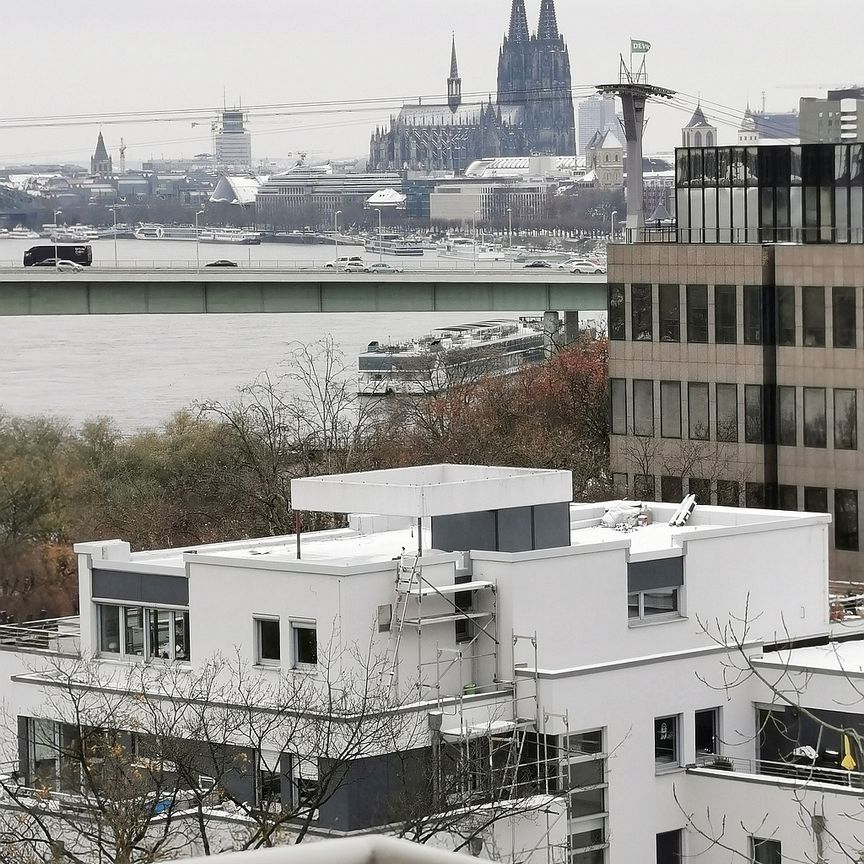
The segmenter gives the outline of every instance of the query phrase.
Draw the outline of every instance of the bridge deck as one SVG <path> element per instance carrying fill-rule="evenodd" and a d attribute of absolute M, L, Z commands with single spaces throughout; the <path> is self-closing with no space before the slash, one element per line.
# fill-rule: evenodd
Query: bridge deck
<path fill-rule="evenodd" d="M 600 311 L 606 309 L 606 277 L 544 271 L 495 272 L 405 273 L 396 275 L 238 271 L 204 272 L 95 270 L 78 273 L 57 273 L 52 270 L 11 270 L 0 273 L 0 316 L 88 314 L 199 314 L 346 312 L 495 311 Z"/>

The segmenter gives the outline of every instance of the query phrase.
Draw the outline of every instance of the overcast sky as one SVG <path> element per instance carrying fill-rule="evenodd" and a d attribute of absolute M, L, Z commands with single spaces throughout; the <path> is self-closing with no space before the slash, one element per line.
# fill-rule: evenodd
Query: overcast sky
<path fill-rule="evenodd" d="M 93 0 L 27 2 L 4 0 L 2 119 L 93 112 L 141 111 L 221 105 L 224 86 L 230 103 L 240 99 L 246 105 L 430 95 L 445 92 L 451 32 L 455 30 L 464 92 L 494 92 L 498 50 L 509 19 L 510 0 L 145 0 L 141 2 Z M 628 50 L 630 36 L 652 42 L 648 66 L 650 81 L 742 112 L 748 98 L 757 106 L 765 89 L 769 111 L 795 108 L 799 95 L 816 95 L 828 87 L 864 82 L 860 43 L 864 22 L 863 0 L 729 0 L 604 0 L 557 0 L 559 24 L 569 44 L 574 87 L 617 78 L 617 53 Z M 250 119 L 255 158 L 284 156 L 290 151 L 308 151 L 317 159 L 366 154 L 370 131 L 390 113 L 379 109 L 305 116 Z M 131 164 L 148 157 L 190 155 L 211 149 L 208 126 L 193 127 L 189 121 L 102 126 L 106 142 L 116 162 L 119 139 L 124 137 Z M 86 162 L 93 149 L 99 126 L 0 130 L 0 163 L 59 160 Z M 648 150 L 669 150 L 679 141 L 679 129 L 688 119 L 679 108 L 656 106 L 649 111 Z M 526 0 L 531 27 L 535 27 L 541 0 Z M 735 126 L 720 123 L 720 141 L 733 141 Z"/>

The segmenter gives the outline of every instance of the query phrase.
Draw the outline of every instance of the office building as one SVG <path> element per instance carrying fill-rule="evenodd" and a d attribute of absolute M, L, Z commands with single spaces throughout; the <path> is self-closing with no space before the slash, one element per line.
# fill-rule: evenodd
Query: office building
<path fill-rule="evenodd" d="M 801 139 L 802 143 L 851 143 L 864 141 L 864 88 L 856 87 L 840 90 L 828 91 L 826 98 L 801 98 L 800 103 L 800 113 Z"/>
<path fill-rule="evenodd" d="M 220 111 L 219 120 L 215 134 L 215 154 L 218 169 L 250 169 L 252 165 L 252 152 L 251 133 L 245 128 L 246 114 L 242 110 L 234 109 Z"/>
<path fill-rule="evenodd" d="M 841 763 L 843 730 L 849 730 L 849 757 L 861 764 L 857 735 L 864 730 L 860 695 L 843 702 L 841 668 L 861 670 L 864 624 L 851 606 L 838 643 L 827 618 L 827 515 L 698 506 L 685 524 L 672 525 L 678 505 L 573 504 L 570 472 L 442 465 L 292 480 L 292 505 L 300 511 L 351 513 L 348 528 L 195 547 L 133 553 L 121 540 L 78 544 L 80 616 L 60 621 L 0 626 L 0 666 L 6 711 L 16 720 L 0 742 L 13 763 L 0 776 L 3 813 L 38 815 L 46 823 L 87 807 L 86 787 L 123 807 L 103 778 L 115 777 L 106 766 L 124 766 L 156 784 L 149 798 L 160 803 L 154 832 L 183 840 L 181 855 L 200 851 L 203 829 L 221 852 L 236 847 L 281 813 L 277 842 L 377 832 L 398 833 L 418 815 L 412 804 L 424 800 L 426 820 L 454 809 L 429 842 L 452 847 L 465 842 L 491 860 L 537 864 L 677 864 L 683 855 L 716 864 L 766 848 L 774 855 L 839 863 L 856 842 L 857 822 L 846 815 L 860 792 Z M 376 716 L 399 720 L 374 747 L 342 755 L 347 737 L 306 734 L 331 715 L 351 728 L 358 683 Z M 185 687 L 212 687 L 210 663 L 232 657 L 248 686 L 264 681 L 261 701 L 236 705 L 225 695 L 240 686 L 230 677 L 190 702 Z M 806 665 L 793 706 L 782 704 L 765 682 Z M 96 730 L 80 717 L 119 698 L 123 706 Z M 217 726 L 217 740 L 201 749 L 209 726 L 186 717 L 235 718 L 243 723 Z M 278 701 L 286 692 L 309 694 L 303 711 L 292 702 L 282 722 Z M 148 731 L 156 705 L 155 716 L 171 719 L 170 734 L 156 741 Z M 729 671 L 742 661 L 759 670 L 729 687 Z M 819 751 L 819 765 L 789 758 L 796 747 Z M 88 675 L 65 679 L 59 670 L 80 668 L 79 649 Z M 123 733 L 112 749 L 99 746 L 115 727 Z M 380 677 L 369 677 L 369 658 L 381 658 Z M 63 709 L 67 685 L 80 713 Z M 82 752 L 95 778 L 78 770 Z M 79 843 L 100 842 L 92 829 Z M 721 844 L 710 839 L 725 824 Z"/>
<path fill-rule="evenodd" d="M 588 144 L 594 137 L 598 133 L 602 134 L 607 131 L 612 131 L 617 135 L 621 135 L 621 127 L 616 114 L 616 105 L 615 98 L 610 96 L 593 96 L 579 101 L 577 112 L 577 134 L 578 154 L 584 157 Z"/>

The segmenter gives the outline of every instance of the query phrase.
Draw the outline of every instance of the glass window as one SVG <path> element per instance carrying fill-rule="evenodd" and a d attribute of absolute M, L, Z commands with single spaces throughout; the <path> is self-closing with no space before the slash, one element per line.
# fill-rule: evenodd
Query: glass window
<path fill-rule="evenodd" d="M 580 833 L 571 834 L 571 849 L 576 850 L 597 845 L 601 845 L 605 843 L 605 832 L 603 827 L 578 832 Z M 603 862 L 602 856 L 598 861 Z"/>
<path fill-rule="evenodd" d="M 737 302 L 735 286 L 717 285 L 714 290 L 715 294 L 715 342 L 723 344 L 735 344 L 737 340 Z"/>
<path fill-rule="evenodd" d="M 722 480 L 717 480 L 717 502 L 718 506 L 733 507 L 740 507 L 740 485 L 738 481 Z"/>
<path fill-rule="evenodd" d="M 826 409 L 826 392 L 824 388 L 804 388 L 804 447 L 823 448 L 827 446 Z"/>
<path fill-rule="evenodd" d="M 851 287 L 833 287 L 832 297 L 833 347 L 838 348 L 855 348 L 857 343 L 856 324 L 856 312 L 855 289 Z"/>
<path fill-rule="evenodd" d="M 778 488 L 778 503 L 779 509 L 787 511 L 798 511 L 798 491 L 796 486 L 786 485 L 780 485 Z"/>
<path fill-rule="evenodd" d="M 171 659 L 172 652 L 171 645 L 171 635 L 173 620 L 173 615 L 171 611 L 150 609 L 147 613 L 149 628 L 149 658 L 154 659 Z"/>
<path fill-rule="evenodd" d="M 681 830 L 665 832 L 656 834 L 656 864 L 679 864 L 683 860 L 682 849 Z"/>
<path fill-rule="evenodd" d="M 574 851 L 570 857 L 570 864 L 605 864 L 605 848 L 602 848 L 589 851 Z"/>
<path fill-rule="evenodd" d="M 834 394 L 834 445 L 836 449 L 847 450 L 857 450 L 857 395 L 855 390 L 847 389 L 835 389 Z"/>
<path fill-rule="evenodd" d="M 797 423 L 796 388 L 791 386 L 779 386 L 778 391 L 778 444 L 786 446 L 797 446 Z"/>
<path fill-rule="evenodd" d="M 144 657 L 145 632 L 144 625 L 144 610 L 139 607 L 126 607 L 124 611 L 125 627 L 125 655 Z"/>
<path fill-rule="evenodd" d="M 711 501 L 711 481 L 707 479 L 690 477 L 688 481 L 689 494 L 692 494 L 696 496 L 697 503 L 706 505 L 710 505 Z"/>
<path fill-rule="evenodd" d="M 612 480 L 614 495 L 619 498 L 625 498 L 628 494 L 628 475 L 625 473 L 613 473 Z"/>
<path fill-rule="evenodd" d="M 99 649 L 101 653 L 121 654 L 120 628 L 120 606 L 98 605 Z"/>
<path fill-rule="evenodd" d="M 762 393 L 762 385 L 745 385 L 745 442 L 750 443 L 762 444 L 764 439 Z"/>
<path fill-rule="evenodd" d="M 654 501 L 656 496 L 655 481 L 654 475 L 636 474 L 634 477 L 634 494 L 636 498 L 641 501 Z"/>
<path fill-rule="evenodd" d="M 678 285 L 659 285 L 659 313 L 660 341 L 669 342 L 680 342 L 680 293 Z"/>
<path fill-rule="evenodd" d="M 625 295 L 624 286 L 619 284 L 611 284 L 609 287 L 609 313 L 608 318 L 609 336 L 611 340 L 621 341 L 626 339 L 625 312 Z"/>
<path fill-rule="evenodd" d="M 858 491 L 837 489 L 835 493 L 835 512 L 834 516 L 835 536 L 835 545 L 837 549 L 851 551 L 859 551 L 858 510 Z"/>
<path fill-rule="evenodd" d="M 745 485 L 745 506 L 749 508 L 762 509 L 766 508 L 766 486 L 764 483 L 748 482 Z"/>
<path fill-rule="evenodd" d="M 571 789 L 583 788 L 600 785 L 604 783 L 604 760 L 600 759 L 593 759 L 593 760 L 574 762 L 569 765 L 569 781 Z"/>
<path fill-rule="evenodd" d="M 296 624 L 292 626 L 294 647 L 294 666 L 313 666 L 317 664 L 317 632 L 314 626 Z"/>
<path fill-rule="evenodd" d="M 279 665 L 281 658 L 280 623 L 278 619 L 261 619 L 255 619 L 256 639 L 256 663 L 263 665 Z"/>
<path fill-rule="evenodd" d="M 708 343 L 708 308 L 707 285 L 688 285 L 686 289 L 687 293 L 687 341 L 691 343 Z"/>
<path fill-rule="evenodd" d="M 772 839 L 763 839 L 755 837 L 751 837 L 751 847 L 753 864 L 782 864 L 781 844 L 780 841 Z"/>
<path fill-rule="evenodd" d="M 716 422 L 717 426 L 716 437 L 718 441 L 729 442 L 737 442 L 739 437 L 738 432 L 738 417 L 737 384 L 723 384 L 717 383 L 716 388 Z"/>
<path fill-rule="evenodd" d="M 781 346 L 795 346 L 795 341 L 796 318 L 795 313 L 795 292 L 793 287 L 781 286 L 776 289 L 777 307 L 777 343 Z"/>
<path fill-rule="evenodd" d="M 825 347 L 825 328 L 826 324 L 825 307 L 825 292 L 823 286 L 805 286 L 802 290 L 802 311 L 803 343 L 805 347 Z"/>
<path fill-rule="evenodd" d="M 804 487 L 804 508 L 805 512 L 822 513 L 828 512 L 828 496 L 826 488 L 816 487 Z"/>
<path fill-rule="evenodd" d="M 648 284 L 633 284 L 631 288 L 631 313 L 632 339 L 636 341 L 652 341 L 653 337 L 652 320 L 652 286 Z"/>
<path fill-rule="evenodd" d="M 634 435 L 654 437 L 654 414 L 653 381 L 639 380 L 633 380 L 633 401 Z"/>
<path fill-rule="evenodd" d="M 623 379 L 610 379 L 610 386 L 611 408 L 611 430 L 612 434 L 621 435 L 627 435 L 627 412 L 626 381 Z"/>
<path fill-rule="evenodd" d="M 718 754 L 718 721 L 719 709 L 710 709 L 695 712 L 695 750 L 697 755 Z"/>
<path fill-rule="evenodd" d="M 681 389 L 680 382 L 660 381 L 661 436 L 665 438 L 681 438 Z"/>
<path fill-rule="evenodd" d="M 174 656 L 176 660 L 186 661 L 190 660 L 189 612 L 173 612 L 174 624 Z"/>
<path fill-rule="evenodd" d="M 677 765 L 679 761 L 678 746 L 678 717 L 674 716 L 655 718 L 654 724 L 655 752 L 655 767 L 664 768 Z"/>
<path fill-rule="evenodd" d="M 762 286 L 744 286 L 743 293 L 743 308 L 744 340 L 745 344 L 762 344 L 763 339 L 762 316 Z"/>
<path fill-rule="evenodd" d="M 683 478 L 672 476 L 661 476 L 661 500 L 665 502 L 674 503 L 678 503 L 682 501 L 684 497 L 683 492 Z"/>
<path fill-rule="evenodd" d="M 679 612 L 679 588 L 658 588 L 651 591 L 642 592 L 642 618 L 660 615 L 666 615 Z"/>
<path fill-rule="evenodd" d="M 571 818 L 575 818 L 599 814 L 604 812 L 605 794 L 605 789 L 601 787 L 586 791 L 582 791 L 571 793 L 570 797 L 571 813 Z"/>
<path fill-rule="evenodd" d="M 695 440 L 710 440 L 709 396 L 709 383 L 697 382 L 688 382 L 688 430 L 689 438 Z"/>
<path fill-rule="evenodd" d="M 596 755 L 603 752 L 603 730 L 593 730 L 586 732 L 578 733 L 570 735 L 568 739 L 568 749 L 571 754 L 588 755 Z"/>

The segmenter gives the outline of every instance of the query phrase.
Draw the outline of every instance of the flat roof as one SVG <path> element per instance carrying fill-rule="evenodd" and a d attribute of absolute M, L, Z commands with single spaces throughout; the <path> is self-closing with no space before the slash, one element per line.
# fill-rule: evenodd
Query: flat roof
<path fill-rule="evenodd" d="M 776 669 L 787 669 L 795 671 L 832 673 L 864 678 L 864 627 L 859 634 L 861 638 L 843 642 L 831 642 L 826 645 L 808 647 L 768 653 L 753 660 L 754 665 Z M 855 628 L 850 628 L 850 635 L 855 632 Z"/>

